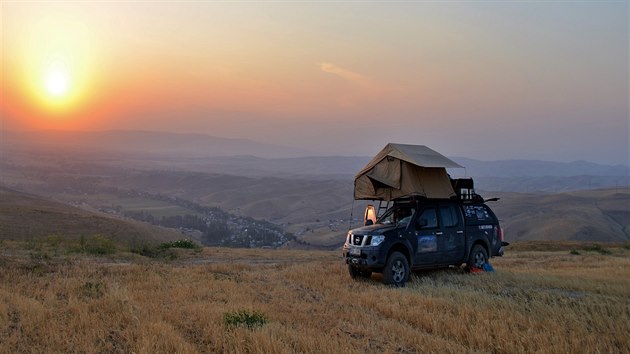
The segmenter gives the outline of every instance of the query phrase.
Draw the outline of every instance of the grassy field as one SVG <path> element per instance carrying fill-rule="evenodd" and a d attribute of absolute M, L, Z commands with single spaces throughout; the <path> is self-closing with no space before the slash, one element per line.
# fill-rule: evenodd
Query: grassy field
<path fill-rule="evenodd" d="M 80 194 L 73 195 L 65 193 L 58 196 L 63 202 L 80 203 L 85 203 L 93 208 L 104 207 L 113 209 L 118 208 L 122 211 L 127 211 L 136 212 L 143 211 L 157 218 L 188 214 L 195 215 L 199 213 L 177 205 L 163 201 L 152 199 L 147 197 L 135 196 L 125 197 L 112 194 L 103 193 L 86 195 Z"/>
<path fill-rule="evenodd" d="M 630 250 L 627 246 L 606 247 L 573 244 L 556 251 L 544 252 L 525 245 L 494 261 L 495 273 L 468 274 L 458 268 L 414 275 L 405 289 L 382 286 L 378 274 L 366 281 L 351 281 L 338 252 L 204 248 L 202 252 L 182 251 L 174 261 L 157 261 L 136 255 L 118 254 L 102 257 L 73 254 L 42 260 L 3 244 L 0 263 L 0 352 L 129 352 L 144 353 L 167 352 L 241 352 L 272 353 L 317 352 L 325 353 L 356 352 L 392 353 L 397 352 L 477 352 L 622 353 L 630 351 Z"/>

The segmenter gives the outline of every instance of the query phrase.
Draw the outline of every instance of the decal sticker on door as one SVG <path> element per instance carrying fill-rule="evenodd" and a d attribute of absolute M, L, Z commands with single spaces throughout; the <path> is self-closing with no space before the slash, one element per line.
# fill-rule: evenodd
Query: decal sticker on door
<path fill-rule="evenodd" d="M 437 246 L 437 237 L 434 235 L 428 235 L 424 236 L 418 236 L 418 247 L 417 253 L 437 252 L 438 247 Z"/>

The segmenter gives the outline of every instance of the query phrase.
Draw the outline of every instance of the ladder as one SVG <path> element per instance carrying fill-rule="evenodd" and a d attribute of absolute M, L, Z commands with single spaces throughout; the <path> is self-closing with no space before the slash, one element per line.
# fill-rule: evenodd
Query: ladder
<path fill-rule="evenodd" d="M 379 200 L 379 204 L 378 209 L 376 214 L 377 218 L 378 219 L 382 214 L 382 210 L 383 212 L 390 208 L 390 201 Z"/>

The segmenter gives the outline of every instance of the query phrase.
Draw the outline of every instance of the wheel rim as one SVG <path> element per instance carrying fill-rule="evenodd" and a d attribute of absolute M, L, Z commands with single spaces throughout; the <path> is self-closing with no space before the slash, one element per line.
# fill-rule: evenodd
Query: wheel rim
<path fill-rule="evenodd" d="M 477 252 L 475 255 L 475 267 L 480 268 L 482 268 L 486 261 L 484 254 L 481 252 Z"/>
<path fill-rule="evenodd" d="M 393 265 L 392 267 L 392 271 L 393 279 L 395 283 L 399 283 L 403 281 L 404 280 L 405 272 L 405 267 L 402 261 L 401 260 L 397 260 Z"/>

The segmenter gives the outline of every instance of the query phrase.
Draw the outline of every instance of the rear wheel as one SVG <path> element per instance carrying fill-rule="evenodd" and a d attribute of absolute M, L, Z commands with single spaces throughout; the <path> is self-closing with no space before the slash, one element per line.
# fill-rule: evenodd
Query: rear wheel
<path fill-rule="evenodd" d="M 488 256 L 486 249 L 481 245 L 477 244 L 472 248 L 467 264 L 468 268 L 476 268 L 481 269 L 486 262 L 487 264 Z"/>
<path fill-rule="evenodd" d="M 385 284 L 392 285 L 400 287 L 404 286 L 409 277 L 410 271 L 409 264 L 406 257 L 402 253 L 398 252 L 393 252 L 389 257 L 383 270 L 383 278 Z"/>
<path fill-rule="evenodd" d="M 362 278 L 370 278 L 372 273 L 371 271 L 367 270 L 362 270 L 358 268 L 351 265 L 348 265 L 348 270 L 351 277 L 351 278 L 355 279 Z"/>

